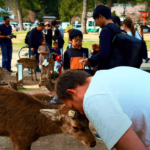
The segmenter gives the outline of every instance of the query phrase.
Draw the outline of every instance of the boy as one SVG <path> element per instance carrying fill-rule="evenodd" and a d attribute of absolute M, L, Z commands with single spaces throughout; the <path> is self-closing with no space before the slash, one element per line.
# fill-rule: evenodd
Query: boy
<path fill-rule="evenodd" d="M 58 47 L 58 43 L 56 42 L 54 42 L 53 46 L 55 47 L 51 50 L 51 54 L 54 60 L 55 62 L 55 60 L 57 56 L 57 55 L 61 55 L 60 49 Z"/>
<path fill-rule="evenodd" d="M 100 36 L 100 41 L 99 39 L 100 47 L 99 46 L 100 51 L 97 54 L 92 56 L 92 57 L 88 59 L 83 59 L 81 62 L 84 64 L 82 65 L 89 66 L 87 65 L 95 66 L 97 63 L 98 69 L 98 70 L 107 69 L 108 69 L 107 65 L 110 54 L 111 48 L 111 43 L 115 34 L 120 33 L 120 29 L 115 25 L 111 19 L 111 13 L 110 9 L 106 6 L 102 5 L 99 5 L 94 11 L 93 16 L 98 26 L 100 26 L 102 29 Z M 108 28 L 104 26 L 107 26 L 113 29 L 114 33 Z"/>
<path fill-rule="evenodd" d="M 88 67 L 84 67 L 80 62 L 83 58 L 89 58 L 91 55 L 87 48 L 83 48 L 82 45 L 83 35 L 81 31 L 75 29 L 73 30 L 72 30 L 69 36 L 70 42 L 71 40 L 72 48 L 68 49 L 67 50 L 64 54 L 64 70 L 72 69 L 83 70 L 84 70 L 89 73 L 92 74 L 92 70 Z"/>

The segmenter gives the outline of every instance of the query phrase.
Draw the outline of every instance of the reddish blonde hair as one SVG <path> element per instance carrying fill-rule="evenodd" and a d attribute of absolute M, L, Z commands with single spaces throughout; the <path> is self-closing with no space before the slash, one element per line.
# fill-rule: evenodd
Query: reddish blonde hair
<path fill-rule="evenodd" d="M 123 22 L 123 24 L 124 24 L 130 29 L 133 36 L 135 37 L 135 33 L 136 31 L 134 27 L 134 24 L 131 18 L 130 17 L 126 18 Z"/>

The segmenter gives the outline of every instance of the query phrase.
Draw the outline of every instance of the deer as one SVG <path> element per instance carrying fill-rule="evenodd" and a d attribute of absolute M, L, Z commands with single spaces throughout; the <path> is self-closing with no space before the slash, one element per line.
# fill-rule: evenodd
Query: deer
<path fill-rule="evenodd" d="M 39 87 L 44 86 L 51 92 L 55 91 L 55 87 L 57 80 L 58 79 L 53 79 L 52 80 L 51 75 L 49 75 L 49 78 L 45 77 L 41 79 L 39 83 Z"/>
<path fill-rule="evenodd" d="M 42 64 L 41 73 L 41 80 L 45 71 L 46 73 L 47 78 L 48 77 L 51 70 L 52 71 L 54 68 L 54 62 L 53 58 L 48 58 L 47 61 L 49 64 L 47 66 L 43 65 Z"/>
<path fill-rule="evenodd" d="M 0 67 L 0 83 L 4 83 L 4 77 L 8 75 L 11 75 L 11 72 L 10 72 L 5 68 Z"/>
<path fill-rule="evenodd" d="M 30 69 L 31 69 L 31 72 L 32 72 L 33 69 L 35 74 L 35 79 L 38 81 L 36 74 L 36 70 L 38 66 L 39 65 L 37 60 L 35 59 L 36 55 L 33 55 L 35 56 L 31 56 L 30 58 L 21 58 L 18 60 L 17 61 L 16 66 L 18 63 L 22 63 L 23 65 L 23 71 L 25 68 Z M 33 73 L 31 73 L 31 79 L 32 79 L 33 82 Z M 16 74 L 16 78 L 18 79 L 18 71 Z"/>
<path fill-rule="evenodd" d="M 4 87 L 0 87 L 0 136 L 9 136 L 13 143 L 13 150 L 31 150 L 31 144 L 40 138 L 40 137 L 48 135 L 62 133 L 66 133 L 71 135 L 85 144 L 90 147 L 94 147 L 96 144 L 95 138 L 89 128 L 89 122 L 85 115 L 80 114 L 78 111 L 70 109 L 64 105 L 57 109 L 52 105 L 45 105 L 33 96 Z"/>
<path fill-rule="evenodd" d="M 43 102 L 43 103 L 48 105 L 53 98 L 55 96 L 50 96 L 47 94 L 43 94 L 39 93 L 37 94 L 32 94 L 32 96 L 33 96 L 39 100 Z M 18 91 L 18 87 L 22 82 L 22 80 L 21 80 L 17 82 L 9 82 L 8 88 L 12 88 L 14 90 Z"/>

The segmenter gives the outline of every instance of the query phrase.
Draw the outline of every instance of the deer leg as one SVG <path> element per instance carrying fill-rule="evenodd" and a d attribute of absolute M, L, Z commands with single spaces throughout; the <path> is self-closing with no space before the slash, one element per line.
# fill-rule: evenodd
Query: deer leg
<path fill-rule="evenodd" d="M 30 68 L 31 72 L 31 78 L 33 82 L 33 70 L 31 69 Z"/>
<path fill-rule="evenodd" d="M 38 81 L 36 73 L 36 68 L 34 71 L 35 75 L 36 82 L 37 81 Z"/>
<path fill-rule="evenodd" d="M 29 146 L 23 146 L 14 144 L 14 150 L 31 150 L 31 145 Z"/>

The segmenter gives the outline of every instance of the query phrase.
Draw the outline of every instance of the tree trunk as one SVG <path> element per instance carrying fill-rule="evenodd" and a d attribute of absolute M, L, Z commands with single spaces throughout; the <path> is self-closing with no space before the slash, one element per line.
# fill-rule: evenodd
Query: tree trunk
<path fill-rule="evenodd" d="M 110 9 L 110 11 L 113 3 L 112 0 L 109 0 L 108 2 L 108 6 Z"/>
<path fill-rule="evenodd" d="M 82 19 L 82 25 L 81 30 L 83 34 L 86 34 L 87 33 L 86 30 L 87 14 L 87 0 L 83 0 L 83 6 Z"/>
<path fill-rule="evenodd" d="M 20 27 L 20 31 L 23 31 L 23 22 L 22 15 L 20 7 L 19 0 L 15 0 L 17 8 L 18 18 Z"/>

